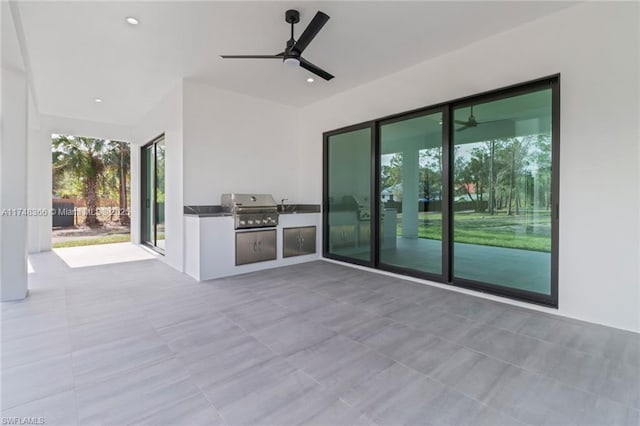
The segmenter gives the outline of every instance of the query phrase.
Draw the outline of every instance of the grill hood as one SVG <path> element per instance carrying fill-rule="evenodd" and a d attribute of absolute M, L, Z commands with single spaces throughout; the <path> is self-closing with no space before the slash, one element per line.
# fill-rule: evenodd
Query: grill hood
<path fill-rule="evenodd" d="M 221 196 L 221 206 L 223 210 L 231 212 L 238 212 L 243 210 L 258 209 L 277 209 L 277 204 L 271 194 L 250 194 L 228 193 Z"/>

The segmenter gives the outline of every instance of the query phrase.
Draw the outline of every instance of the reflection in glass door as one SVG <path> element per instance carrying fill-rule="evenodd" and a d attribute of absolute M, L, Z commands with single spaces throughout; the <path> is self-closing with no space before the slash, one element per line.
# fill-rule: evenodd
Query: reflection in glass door
<path fill-rule="evenodd" d="M 551 306 L 558 307 L 558 257 L 559 95 L 559 76 L 553 76 L 534 81 L 324 133 L 324 251 L 325 257 Z"/>
<path fill-rule="evenodd" d="M 453 111 L 455 130 L 453 134 L 453 270 L 454 280 L 481 283 L 508 288 L 517 291 L 550 296 L 552 291 L 552 161 L 552 88 L 544 88 L 524 94 L 457 107 Z"/>
<path fill-rule="evenodd" d="M 372 228 L 371 220 L 372 138 L 370 126 L 326 136 L 325 145 L 325 203 L 325 245 L 324 252 L 327 257 L 346 258 L 355 263 L 368 264 L 372 262 L 371 238 Z"/>
<path fill-rule="evenodd" d="M 432 113 L 380 124 L 380 201 L 381 205 L 379 221 L 380 237 L 380 263 L 395 268 L 408 269 L 442 276 L 443 196 L 442 178 L 443 174 L 442 121 L 442 112 Z"/>
<path fill-rule="evenodd" d="M 163 252 L 165 248 L 165 232 L 164 203 L 165 193 L 164 189 L 165 183 L 165 148 L 164 137 L 160 137 L 149 144 L 142 147 L 141 154 L 141 193 L 142 207 L 141 236 L 142 242 L 153 247 L 159 251 Z"/>
<path fill-rule="evenodd" d="M 163 138 L 155 144 L 156 149 L 155 174 L 155 226 L 156 246 L 164 251 L 166 247 L 165 244 L 165 142 Z"/>

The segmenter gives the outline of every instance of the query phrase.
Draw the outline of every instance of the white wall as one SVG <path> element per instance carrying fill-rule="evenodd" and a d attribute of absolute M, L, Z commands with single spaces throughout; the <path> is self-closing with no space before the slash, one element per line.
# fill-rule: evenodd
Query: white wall
<path fill-rule="evenodd" d="M 184 233 L 183 212 L 183 88 L 181 83 L 175 87 L 148 113 L 132 129 L 131 166 L 131 220 L 132 242 L 140 243 L 140 223 L 141 219 L 140 202 L 140 147 L 153 140 L 161 134 L 165 135 L 166 158 L 165 167 L 165 223 L 166 251 L 163 260 L 176 269 L 183 271 L 184 260 L 183 255 L 184 248 L 183 243 Z"/>
<path fill-rule="evenodd" d="M 27 139 L 28 93 L 26 76 L 22 73 L 2 68 L 2 120 L 0 142 L 0 210 L 11 209 L 27 209 Z M 0 272 L 1 298 L 3 301 L 25 298 L 27 289 L 27 216 L 20 213 L 14 215 L 0 215 Z"/>
<path fill-rule="evenodd" d="M 425 106 L 561 72 L 560 236 L 559 269 L 559 314 L 640 332 L 639 211 L 637 184 L 640 180 L 638 172 L 639 62 L 638 3 L 589 2 L 527 24 L 309 106 L 301 111 L 301 136 L 298 154 L 299 169 L 298 192 L 304 202 L 321 203 L 322 185 L 322 132 L 418 107 Z"/>
<path fill-rule="evenodd" d="M 0 86 L 1 99 L 0 106 L 0 210 L 9 209 L 27 209 L 27 148 L 28 126 L 28 79 L 20 53 L 20 49 L 10 8 L 7 2 L 2 2 L 0 11 L 2 27 L 2 56 Z M 17 214 L 0 214 L 0 299 L 4 301 L 24 298 L 27 293 L 27 216 L 17 212 Z"/>
<path fill-rule="evenodd" d="M 27 189 L 28 207 L 31 211 L 48 212 L 51 208 L 52 178 L 51 141 L 50 134 L 43 125 L 42 118 L 35 109 L 33 102 L 29 102 L 27 157 L 28 165 L 28 174 Z M 34 253 L 51 250 L 51 237 L 52 219 L 51 214 L 28 217 L 28 253 Z M 31 92 L 28 99 L 34 99 Z"/>
<path fill-rule="evenodd" d="M 217 89 L 213 87 L 185 80 L 184 87 L 184 198 L 187 205 L 204 205 L 219 204 L 221 194 L 229 192 L 272 193 L 278 202 L 282 198 L 288 198 L 290 203 L 298 201 L 298 186 L 296 181 L 299 173 L 297 152 L 298 138 L 298 109 L 244 95 Z"/>
<path fill-rule="evenodd" d="M 165 133 L 166 151 L 166 252 L 165 260 L 176 269 L 184 271 L 184 234 L 183 205 L 204 205 L 219 204 L 223 192 L 257 192 L 272 193 L 277 198 L 288 198 L 293 203 L 298 197 L 295 177 L 298 173 L 297 155 L 298 111 L 294 108 L 223 90 L 191 81 L 183 81 L 132 128 L 131 182 L 132 188 L 132 241 L 140 242 L 140 147 L 161 134 Z"/>
<path fill-rule="evenodd" d="M 50 134 L 74 135 L 77 136 L 90 137 L 98 139 L 106 139 L 129 142 L 132 138 L 131 127 L 117 124 L 65 117 L 61 116 L 43 115 L 42 118 L 43 122 L 43 126 L 49 134 L 49 149 L 51 148 L 50 143 Z"/>

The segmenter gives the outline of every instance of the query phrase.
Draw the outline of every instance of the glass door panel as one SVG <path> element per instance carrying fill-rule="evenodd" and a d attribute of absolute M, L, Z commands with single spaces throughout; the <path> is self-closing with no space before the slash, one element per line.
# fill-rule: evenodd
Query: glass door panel
<path fill-rule="evenodd" d="M 442 176 L 443 172 L 442 123 L 442 112 L 381 124 L 380 129 L 380 230 L 380 263 L 396 267 L 434 274 L 442 275 L 442 218 Z"/>
<path fill-rule="evenodd" d="M 326 145 L 328 162 L 326 187 L 327 195 L 326 211 L 328 228 L 326 235 L 328 239 L 325 249 L 327 254 L 351 259 L 361 263 L 368 263 L 372 262 L 371 243 L 371 166 L 372 153 L 371 144 L 371 128 L 367 128 L 355 130 L 329 136 Z"/>
<path fill-rule="evenodd" d="M 552 132 L 552 90 L 548 88 L 497 100 L 460 107 L 453 110 L 454 125 L 453 140 L 453 273 L 454 277 L 543 295 L 551 295 L 552 203 Z"/>
<path fill-rule="evenodd" d="M 163 137 L 143 147 L 141 151 L 141 198 L 142 202 L 141 239 L 143 243 L 151 246 L 161 252 L 165 250 L 165 217 L 164 219 L 165 193 L 164 189 L 165 183 L 165 143 Z"/>
<path fill-rule="evenodd" d="M 141 155 L 142 153 L 142 186 L 142 225 L 141 234 L 142 242 L 152 245 L 155 245 L 154 230 L 154 219 L 153 187 L 154 165 L 153 144 L 142 148 Z"/>
<path fill-rule="evenodd" d="M 155 224 L 156 246 L 161 249 L 165 250 L 165 143 L 163 139 L 155 144 L 156 150 L 155 184 Z"/>

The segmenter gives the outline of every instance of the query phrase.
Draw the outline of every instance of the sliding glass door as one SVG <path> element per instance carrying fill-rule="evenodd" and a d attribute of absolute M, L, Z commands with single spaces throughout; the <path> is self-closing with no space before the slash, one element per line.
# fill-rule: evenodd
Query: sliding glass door
<path fill-rule="evenodd" d="M 164 188 L 165 186 L 165 148 L 164 137 L 161 137 L 142 147 L 141 152 L 141 197 L 142 203 L 141 208 L 142 212 L 141 231 L 141 236 L 142 242 L 161 252 L 165 250 Z"/>
<path fill-rule="evenodd" d="M 439 111 L 381 122 L 379 135 L 380 141 L 380 171 L 379 182 L 381 207 L 379 218 L 380 240 L 379 263 L 389 269 L 407 269 L 441 276 L 443 272 L 443 187 L 442 183 L 443 171 L 443 113 Z"/>
<path fill-rule="evenodd" d="M 474 102 L 458 106 L 453 111 L 455 130 L 453 134 L 454 157 L 453 162 L 453 239 L 453 279 L 484 283 L 547 296 L 551 294 L 552 224 L 552 88 L 544 88 L 539 90 L 486 102 Z"/>
<path fill-rule="evenodd" d="M 370 126 L 347 129 L 335 134 L 325 134 L 325 170 L 324 194 L 325 203 L 324 214 L 325 226 L 324 251 L 326 256 L 368 265 L 372 263 L 372 204 L 371 200 L 372 184 L 372 130 Z"/>
<path fill-rule="evenodd" d="M 349 127 L 324 133 L 324 256 L 336 259 L 546 305 L 558 306 L 557 278 L 558 228 L 559 78 L 555 76 Z"/>

